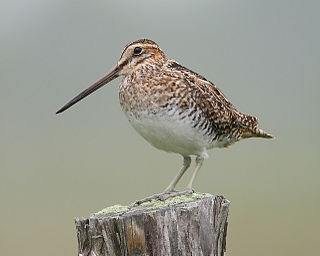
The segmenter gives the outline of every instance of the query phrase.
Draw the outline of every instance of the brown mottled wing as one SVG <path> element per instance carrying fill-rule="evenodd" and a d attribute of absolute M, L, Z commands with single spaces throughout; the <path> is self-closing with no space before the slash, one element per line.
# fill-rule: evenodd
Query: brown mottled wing
<path fill-rule="evenodd" d="M 275 137 L 274 136 L 258 128 L 258 121 L 256 117 L 244 114 L 237 110 L 225 97 L 218 88 L 216 88 L 214 84 L 206 80 L 200 79 L 196 84 L 199 89 L 200 87 L 204 97 L 210 102 L 213 109 L 213 123 L 217 123 L 220 125 L 219 129 L 223 130 L 222 134 L 239 138 L 259 137 L 271 139 Z M 216 111 L 217 111 L 222 114 L 217 114 Z"/>
<path fill-rule="evenodd" d="M 170 67 L 178 70 L 182 73 L 185 78 L 186 82 L 196 91 L 196 97 L 193 98 L 197 105 L 201 106 L 203 113 L 211 122 L 216 132 L 222 135 L 230 134 L 236 130 L 240 134 L 252 129 L 253 127 L 257 127 L 258 123 L 257 118 L 252 116 L 246 115 L 238 111 L 226 98 L 223 94 L 214 84 L 195 72 L 188 69 L 175 62 L 170 63 Z"/>
<path fill-rule="evenodd" d="M 202 112 L 210 122 L 213 128 L 215 133 L 218 137 L 227 135 L 232 133 L 232 131 L 239 128 L 239 122 L 241 117 L 238 112 L 232 104 L 227 101 L 225 97 L 221 94 L 219 90 L 211 90 L 216 89 L 213 85 L 209 87 L 207 83 L 200 80 L 198 80 L 193 83 L 194 84 L 190 83 L 190 86 L 194 87 L 197 92 L 193 100 L 201 107 Z"/>
<path fill-rule="evenodd" d="M 225 118 L 229 119 L 228 121 L 232 123 L 235 122 L 240 126 L 244 128 L 249 128 L 249 129 L 257 126 L 258 122 L 256 117 L 247 115 L 242 113 L 235 108 L 233 104 L 230 103 L 219 89 L 211 82 L 204 80 L 200 79 L 202 80 L 198 80 L 197 86 L 200 88 L 213 104 L 214 108 L 218 111 L 220 111 L 225 114 Z"/>

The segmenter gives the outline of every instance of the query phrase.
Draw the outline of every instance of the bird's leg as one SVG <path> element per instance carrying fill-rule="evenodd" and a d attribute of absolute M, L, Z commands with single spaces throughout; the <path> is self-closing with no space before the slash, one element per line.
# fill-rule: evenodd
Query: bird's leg
<path fill-rule="evenodd" d="M 168 198 L 178 196 L 184 194 L 192 194 L 193 191 L 191 190 L 184 191 L 178 192 L 180 191 L 175 191 L 174 189 L 176 185 L 181 178 L 185 172 L 189 167 L 191 163 L 191 157 L 189 156 L 184 156 L 183 163 L 183 165 L 181 169 L 171 182 L 170 184 L 166 189 L 166 190 L 159 194 L 156 194 L 143 199 L 135 202 L 134 205 L 139 205 L 145 202 L 147 202 L 153 200 L 153 199 L 158 200 L 164 201 L 165 200 Z"/>
<path fill-rule="evenodd" d="M 183 160 L 183 165 L 181 169 L 177 175 L 174 178 L 171 182 L 169 186 L 167 187 L 163 193 L 173 192 L 176 185 L 181 178 L 185 172 L 189 167 L 191 163 L 191 157 L 189 156 L 185 156 Z"/>
<path fill-rule="evenodd" d="M 201 167 L 204 160 L 204 158 L 199 156 L 197 156 L 196 161 L 196 166 L 194 172 L 190 181 L 187 187 L 187 191 L 188 190 L 192 191 L 193 183 L 195 178 Z"/>
<path fill-rule="evenodd" d="M 187 187 L 187 190 L 183 191 L 175 191 L 174 188 L 177 183 L 190 165 L 191 161 L 191 157 L 184 157 L 184 163 L 182 168 L 180 171 L 170 184 L 168 188 L 161 194 L 158 195 L 158 200 L 166 200 L 167 198 L 174 197 L 182 195 L 189 195 L 193 193 L 194 192 L 193 187 L 193 183 L 203 163 L 204 159 L 203 157 L 197 155 L 196 160 L 196 166 L 191 178 L 191 179 Z"/>

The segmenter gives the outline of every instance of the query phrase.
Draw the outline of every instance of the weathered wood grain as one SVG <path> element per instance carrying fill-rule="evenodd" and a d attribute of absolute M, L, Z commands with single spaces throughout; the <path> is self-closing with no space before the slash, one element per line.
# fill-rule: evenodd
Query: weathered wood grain
<path fill-rule="evenodd" d="M 96 214 L 94 214 L 88 219 L 75 219 L 78 241 L 78 254 L 82 256 L 111 255 L 120 256 L 136 256 L 140 255 L 153 256 L 167 255 L 182 256 L 189 255 L 202 256 L 221 256 L 225 254 L 226 246 L 227 222 L 229 203 L 223 196 L 216 196 L 208 194 L 203 194 L 195 193 L 191 195 L 170 198 L 162 202 L 158 201 L 147 202 L 139 206 L 128 207 L 120 206 L 115 206 L 107 208 Z"/>

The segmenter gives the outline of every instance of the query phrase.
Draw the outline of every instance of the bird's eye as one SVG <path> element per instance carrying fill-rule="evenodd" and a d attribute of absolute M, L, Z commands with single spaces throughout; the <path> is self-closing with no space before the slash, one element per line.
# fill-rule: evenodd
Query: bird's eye
<path fill-rule="evenodd" d="M 134 53 L 135 55 L 139 55 L 142 51 L 142 48 L 140 47 L 135 47 L 134 49 Z"/>

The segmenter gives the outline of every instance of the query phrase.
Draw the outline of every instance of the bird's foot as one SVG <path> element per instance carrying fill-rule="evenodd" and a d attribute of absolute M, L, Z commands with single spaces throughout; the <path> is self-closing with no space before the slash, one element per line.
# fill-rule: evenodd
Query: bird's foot
<path fill-rule="evenodd" d="M 159 194 L 156 194 L 145 198 L 137 201 L 131 206 L 138 206 L 146 202 L 149 202 L 153 200 L 164 201 L 169 198 L 170 198 L 183 195 L 189 195 L 195 192 L 194 191 L 193 189 L 188 189 L 184 191 L 168 190 L 167 190 Z"/>

